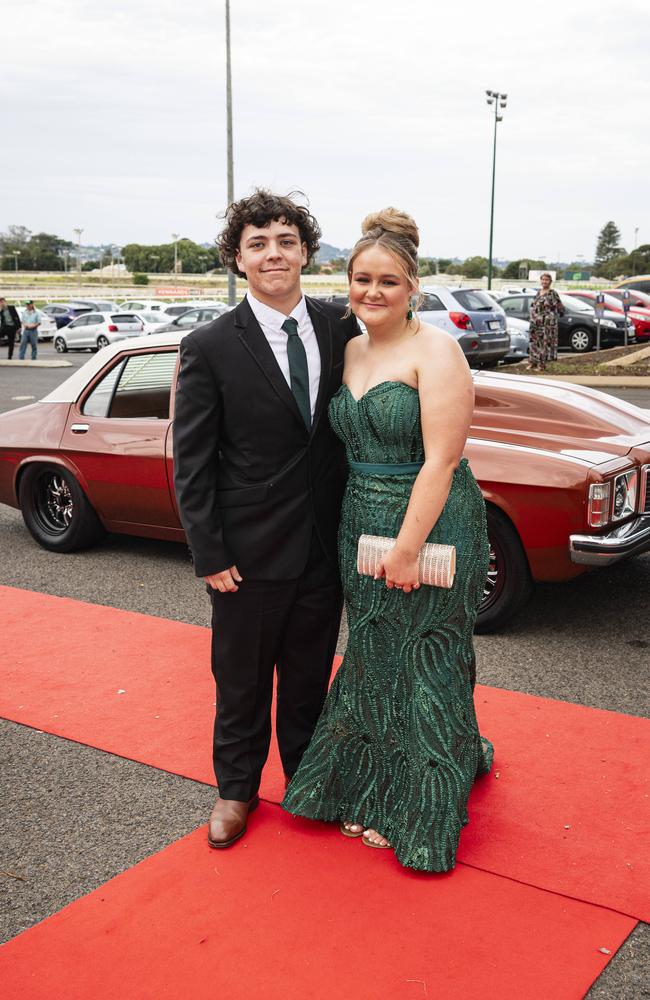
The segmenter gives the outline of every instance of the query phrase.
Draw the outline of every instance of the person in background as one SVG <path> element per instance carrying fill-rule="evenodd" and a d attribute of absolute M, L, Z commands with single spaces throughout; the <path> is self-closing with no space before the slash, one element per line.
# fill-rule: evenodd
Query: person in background
<path fill-rule="evenodd" d="M 529 345 L 529 362 L 527 366 L 528 370 L 535 370 L 544 371 L 548 362 L 557 360 L 558 338 L 558 319 L 565 311 L 557 292 L 551 288 L 552 278 L 549 273 L 543 273 L 540 277 L 541 288 L 537 293 L 531 304 L 530 312 Z"/>
<path fill-rule="evenodd" d="M 28 342 L 31 346 L 31 361 L 37 360 L 38 342 L 38 329 L 41 322 L 41 314 L 35 307 L 33 301 L 30 300 L 26 302 L 26 307 L 22 316 L 22 333 L 19 351 L 19 359 L 24 360 Z"/>
<path fill-rule="evenodd" d="M 8 343 L 8 350 L 7 357 L 10 361 L 13 357 L 14 344 L 21 327 L 21 321 L 15 306 L 9 305 L 4 297 L 0 297 L 0 336 L 6 336 Z"/>

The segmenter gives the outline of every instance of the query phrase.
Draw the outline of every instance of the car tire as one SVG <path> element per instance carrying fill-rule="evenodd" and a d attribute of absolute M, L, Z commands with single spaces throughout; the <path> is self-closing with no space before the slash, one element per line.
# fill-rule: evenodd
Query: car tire
<path fill-rule="evenodd" d="M 527 558 L 518 533 L 507 516 L 494 506 L 487 505 L 487 520 L 490 549 L 490 561 L 483 599 L 479 608 L 475 630 L 477 634 L 489 633 L 497 630 L 515 615 L 525 604 L 532 594 L 533 584 Z"/>
<path fill-rule="evenodd" d="M 109 341 L 107 337 L 101 334 L 97 339 L 97 349 L 100 350 L 105 347 L 109 345 Z"/>
<path fill-rule="evenodd" d="M 59 353 L 67 353 L 68 349 L 66 342 L 63 337 L 55 337 L 54 342 L 54 346 L 55 350 Z"/>
<path fill-rule="evenodd" d="M 585 353 L 592 350 L 594 342 L 594 335 L 589 329 L 578 327 L 571 331 L 569 338 L 569 346 L 574 353 Z"/>
<path fill-rule="evenodd" d="M 69 471 L 59 465 L 33 464 L 25 469 L 19 482 L 18 495 L 23 521 L 33 537 L 43 548 L 56 552 L 67 552 L 91 547 L 103 538 L 105 530 L 98 517 L 76 479 Z"/>

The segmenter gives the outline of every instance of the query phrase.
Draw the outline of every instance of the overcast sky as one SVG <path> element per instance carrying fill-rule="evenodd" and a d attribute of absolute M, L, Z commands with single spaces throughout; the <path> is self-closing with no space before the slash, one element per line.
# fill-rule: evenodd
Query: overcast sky
<path fill-rule="evenodd" d="M 592 258 L 598 231 L 609 218 L 618 223 L 626 249 L 650 241 L 650 129 L 650 9 L 646 0 L 620 0 L 616 3 L 547 0 L 540 3 L 415 0 L 264 0 L 231 0 L 236 197 L 261 184 L 284 193 L 295 187 L 305 190 L 328 243 L 350 247 L 365 213 L 391 204 L 411 212 L 420 226 L 422 255 L 456 256 L 487 255 L 493 124 L 484 92 L 487 87 L 508 93 L 508 105 L 498 135 L 494 256 L 499 257 Z M 0 229 L 15 223 L 73 239 L 73 226 L 84 227 L 82 243 L 169 242 L 173 231 L 201 242 L 213 238 L 226 197 L 224 0 L 110 0 L 102 5 L 80 0 L 24 0 L 3 7 L 1 68 L 3 133 Z"/>

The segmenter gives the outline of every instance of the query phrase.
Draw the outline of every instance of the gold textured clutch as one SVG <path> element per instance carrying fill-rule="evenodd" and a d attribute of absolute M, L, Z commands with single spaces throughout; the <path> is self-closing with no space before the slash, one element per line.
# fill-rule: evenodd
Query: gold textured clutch
<path fill-rule="evenodd" d="M 442 544 L 425 543 L 420 550 L 419 561 L 419 581 L 423 584 L 449 589 L 453 586 L 456 566 L 456 550 L 454 546 Z M 360 575 L 378 576 L 382 559 L 394 546 L 396 542 L 395 538 L 363 534 L 359 539 L 357 555 L 357 569 Z"/>

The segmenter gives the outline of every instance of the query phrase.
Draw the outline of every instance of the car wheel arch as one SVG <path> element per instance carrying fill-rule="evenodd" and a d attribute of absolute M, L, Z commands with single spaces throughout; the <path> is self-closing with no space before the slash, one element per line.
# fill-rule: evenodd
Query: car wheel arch
<path fill-rule="evenodd" d="M 76 479 L 88 502 L 92 506 L 100 520 L 103 522 L 102 514 L 91 501 L 87 482 L 78 467 L 71 462 L 58 455 L 40 454 L 42 455 L 31 455 L 22 460 L 17 469 L 14 479 L 14 493 L 18 505 L 20 482 L 27 470 L 37 465 L 55 465 L 64 469 Z"/>
<path fill-rule="evenodd" d="M 490 546 L 490 562 L 483 596 L 474 632 L 479 634 L 497 631 L 513 617 L 529 599 L 533 589 L 533 579 L 527 553 L 515 523 L 497 503 L 487 502 L 486 508 Z"/>

